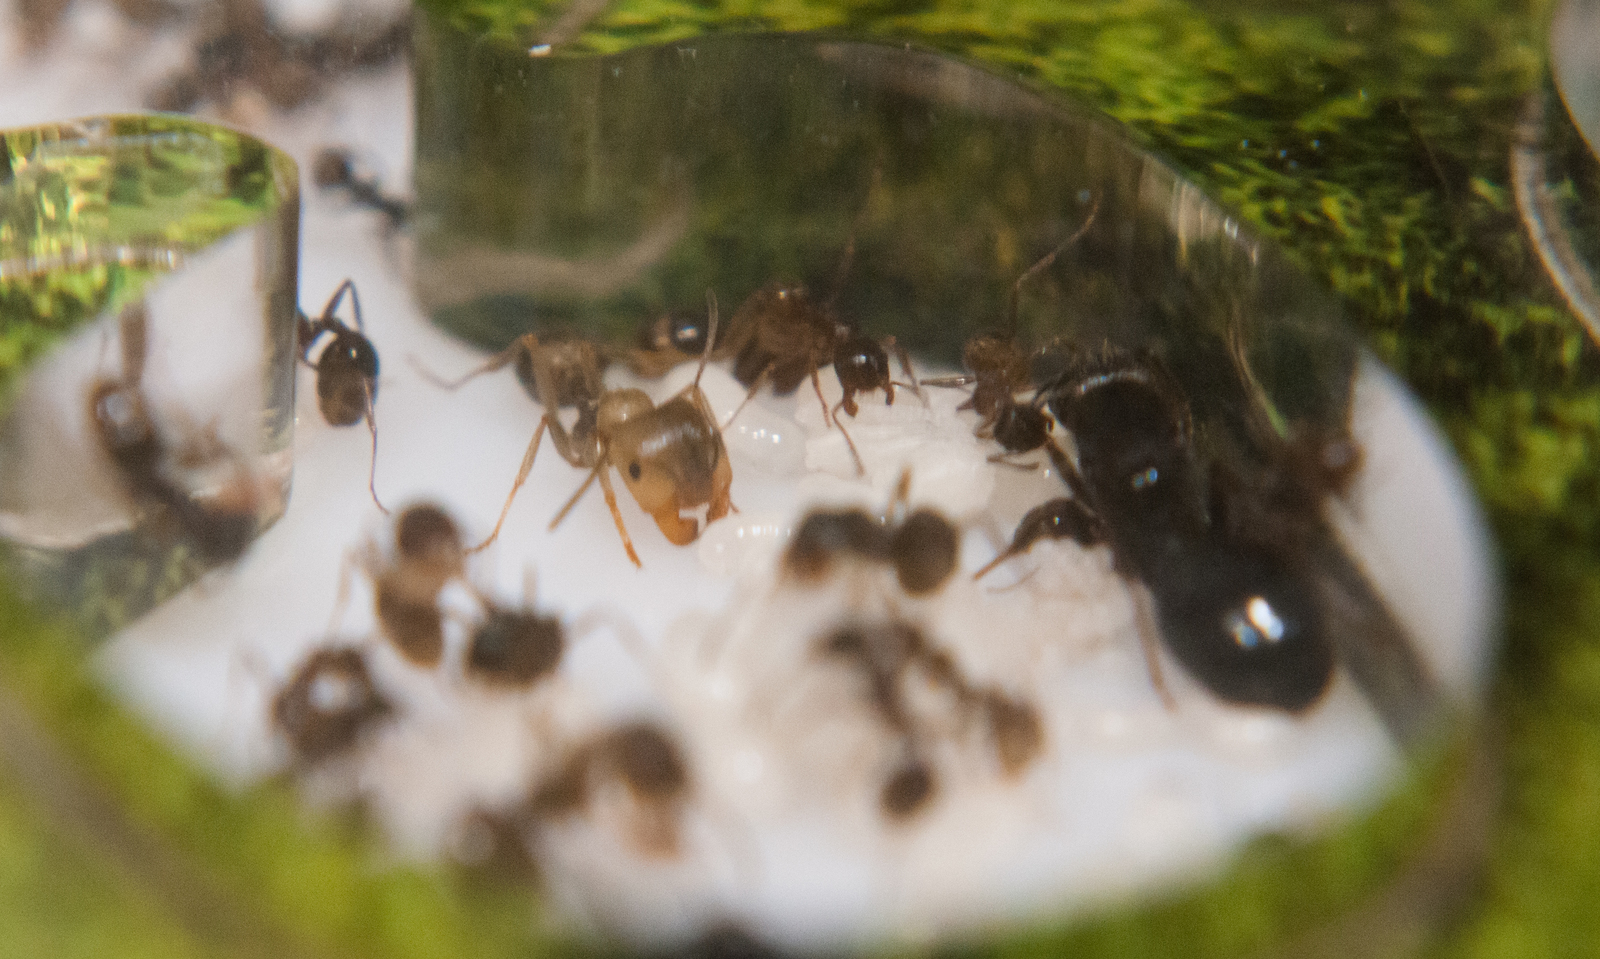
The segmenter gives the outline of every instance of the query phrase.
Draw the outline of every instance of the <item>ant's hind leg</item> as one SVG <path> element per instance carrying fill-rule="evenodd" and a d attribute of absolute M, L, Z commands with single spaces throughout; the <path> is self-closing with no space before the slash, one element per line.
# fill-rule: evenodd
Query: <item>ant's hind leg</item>
<path fill-rule="evenodd" d="M 531 356 L 538 347 L 537 337 L 531 332 L 520 337 L 504 350 L 490 358 L 482 365 L 453 380 L 446 379 L 436 374 L 422 365 L 415 355 L 408 355 L 409 360 L 418 373 L 434 385 L 447 390 L 454 391 L 478 376 L 498 371 L 514 361 L 521 353 L 526 352 Z"/>
<path fill-rule="evenodd" d="M 465 551 L 469 554 L 480 552 L 496 540 L 510 509 L 515 497 L 529 476 L 549 418 L 547 414 L 542 417 L 526 451 L 516 478 L 491 533 L 484 541 Z"/>

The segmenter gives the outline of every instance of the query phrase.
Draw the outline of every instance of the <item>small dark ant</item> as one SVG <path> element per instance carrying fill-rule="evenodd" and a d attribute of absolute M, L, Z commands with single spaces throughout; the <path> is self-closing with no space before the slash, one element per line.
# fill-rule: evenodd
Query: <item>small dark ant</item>
<path fill-rule="evenodd" d="M 656 724 L 647 721 L 632 721 L 593 737 L 575 749 L 554 773 L 534 790 L 528 803 L 527 814 L 534 822 L 574 815 L 590 804 L 603 784 L 614 783 L 625 787 L 633 807 L 632 834 L 641 850 L 652 856 L 676 856 L 680 845 L 679 822 L 692 787 L 688 767 L 677 741 Z"/>
<path fill-rule="evenodd" d="M 615 465 L 638 505 L 655 520 L 663 535 L 675 545 L 687 545 L 698 538 L 703 524 L 684 513 L 706 507 L 706 525 L 731 511 L 731 467 L 714 412 L 698 384 L 709 359 L 717 325 L 715 296 L 708 296 L 709 316 L 707 343 L 694 382 L 658 406 L 638 389 L 605 389 L 600 374 L 602 362 L 598 349 L 582 340 L 545 346 L 530 333 L 467 378 L 499 368 L 514 359 L 527 366 L 533 394 L 545 408 L 493 531 L 473 551 L 481 550 L 496 539 L 518 491 L 524 486 L 547 428 L 559 454 L 573 466 L 589 470 L 589 476 L 550 522 L 554 530 L 597 479 L 626 552 L 635 566 L 642 566 L 622 519 L 608 472 Z M 578 420 L 570 434 L 554 412 L 566 404 L 578 406 Z"/>
<path fill-rule="evenodd" d="M 375 489 L 375 471 L 377 436 L 375 405 L 378 387 L 379 359 L 377 351 L 365 334 L 358 294 L 352 280 L 346 279 L 333 293 L 319 316 L 314 319 L 299 311 L 297 319 L 297 340 L 301 361 L 315 372 L 319 408 L 326 422 L 333 426 L 349 426 L 365 420 L 372 439 L 372 456 L 369 471 L 369 491 L 375 505 L 385 514 L 389 512 L 379 499 Z M 350 298 L 355 327 L 351 328 L 335 315 L 347 292 Z M 326 336 L 327 340 L 314 363 L 309 355 Z"/>
<path fill-rule="evenodd" d="M 1100 356 L 1079 353 L 1069 358 L 1068 369 L 1044 392 L 1051 413 L 1072 433 L 1078 454 L 1075 465 L 1052 443 L 1051 456 L 1080 506 L 1054 503 L 1032 513 L 1003 557 L 1015 555 L 1041 535 L 1066 535 L 1087 546 L 1103 542 L 1111 548 L 1119 572 L 1146 585 L 1153 601 L 1161 640 L 1176 659 L 1215 694 L 1228 702 L 1302 712 L 1319 700 L 1331 681 L 1334 659 L 1312 581 L 1302 567 L 1280 549 L 1218 521 L 1207 511 L 1194 451 L 1188 405 L 1176 383 L 1153 354 L 1133 355 L 1109 348 Z M 1147 637 L 1144 650 L 1153 678 L 1166 697 L 1156 654 Z"/>
<path fill-rule="evenodd" d="M 241 556 L 256 532 L 259 493 L 254 479 L 246 474 L 218 495 L 201 499 L 173 474 L 182 452 L 171 449 L 154 420 L 142 386 L 148 346 L 148 318 L 143 302 L 124 307 L 119 318 L 122 377 L 100 377 L 89 388 L 87 406 L 91 429 L 114 464 L 128 495 L 140 506 L 151 508 L 174 524 L 207 564 L 229 563 Z"/>
<path fill-rule="evenodd" d="M 1009 546 L 973 575 L 973 579 L 979 579 L 1006 561 L 1029 550 L 1040 539 L 1070 539 L 1081 544 L 1104 541 L 1098 521 L 1079 500 L 1068 498 L 1054 498 L 1029 510 L 1019 523 Z"/>
<path fill-rule="evenodd" d="M 696 358 L 704 352 L 708 337 L 708 327 L 700 315 L 682 311 L 661 312 L 641 327 L 636 345 L 622 354 L 626 364 L 635 375 L 650 379 L 658 379 L 680 364 Z"/>
<path fill-rule="evenodd" d="M 433 504 L 422 503 L 404 508 L 395 521 L 394 559 L 383 558 L 376 545 L 369 542 L 359 561 L 373 584 L 375 614 L 381 632 L 411 664 L 429 669 L 439 664 L 443 653 L 443 621 L 437 598 L 448 583 L 465 575 L 465 553 L 457 526 L 447 513 Z"/>
<path fill-rule="evenodd" d="M 348 149 L 327 146 L 317 153 L 312 163 L 312 181 L 323 190 L 343 189 L 356 204 L 372 209 L 385 217 L 391 230 L 405 225 L 410 216 L 411 208 L 406 201 L 384 193 L 377 176 L 361 176 L 357 171 L 354 158 Z"/>
<path fill-rule="evenodd" d="M 803 583 L 815 583 L 830 573 L 837 558 L 847 556 L 871 563 L 893 565 L 903 590 L 911 596 L 923 596 L 939 590 L 953 572 L 959 559 L 959 534 L 955 527 L 937 511 L 920 507 L 903 518 L 886 523 L 857 508 L 839 510 L 813 510 L 805 516 L 785 551 L 783 565 L 788 574 Z M 909 492 L 910 475 L 902 474 L 889 508 L 891 518 L 904 511 Z"/>
<path fill-rule="evenodd" d="M 566 630 L 559 616 L 545 615 L 532 607 L 509 607 L 484 599 L 485 617 L 472 631 L 464 664 L 467 674 L 493 686 L 518 689 L 528 688 L 553 673 L 560 663 L 567 647 Z"/>
<path fill-rule="evenodd" d="M 297 764 L 308 768 L 349 750 L 367 730 L 394 712 L 391 705 L 374 684 L 362 653 L 354 648 L 322 648 L 312 652 L 272 700 L 270 711 L 274 727 L 285 737 Z"/>
<path fill-rule="evenodd" d="M 1021 291 L 1026 282 L 1050 267 L 1063 251 L 1083 237 L 1097 218 L 1099 200 L 1075 232 L 1022 273 L 1012 284 L 1007 305 L 1006 330 L 1003 334 L 985 333 L 973 336 L 963 347 L 963 361 L 967 374 L 923 380 L 924 385 L 943 387 L 973 385 L 971 397 L 957 408 L 974 410 L 980 419 L 974 433 L 981 439 L 993 439 L 1001 445 L 1003 453 L 990 458 L 993 462 L 1012 463 L 1011 457 L 1038 450 L 1053 442 L 1050 437 L 1053 422 L 1043 408 L 1045 396 L 1039 390 L 1030 402 L 1019 402 L 1016 395 L 1032 387 L 1031 359 L 1019 346 L 1016 339 Z"/>
<path fill-rule="evenodd" d="M 922 748 L 921 735 L 902 688 L 907 676 L 914 670 L 955 697 L 957 709 L 969 719 L 975 715 L 982 724 L 1006 776 L 1018 776 L 1036 757 L 1043 744 L 1043 728 L 1034 707 L 999 690 L 971 684 L 948 653 L 934 646 L 917 627 L 896 617 L 883 622 L 844 624 L 818 643 L 820 654 L 846 663 L 860 672 L 868 686 L 868 698 L 881 721 L 897 736 L 900 754 L 880 793 L 880 807 L 890 819 L 903 820 L 926 806 L 938 793 L 938 779 Z"/>

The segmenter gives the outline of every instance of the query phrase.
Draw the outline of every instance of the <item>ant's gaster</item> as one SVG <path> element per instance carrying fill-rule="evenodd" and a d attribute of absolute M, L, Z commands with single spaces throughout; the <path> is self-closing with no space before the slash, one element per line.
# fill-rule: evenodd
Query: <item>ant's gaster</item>
<path fill-rule="evenodd" d="M 300 359 L 315 372 L 319 408 L 326 422 L 333 426 L 348 426 L 365 420 L 372 438 L 372 458 L 369 470 L 369 493 L 381 512 L 388 513 L 375 492 L 375 471 L 377 436 L 375 405 L 378 386 L 379 358 L 376 350 L 365 334 L 358 294 L 352 280 L 346 279 L 333 293 L 319 316 L 313 319 L 300 312 L 297 325 Z M 335 314 L 346 293 L 350 296 L 355 325 L 352 329 Z M 314 363 L 310 358 L 311 353 L 325 337 L 326 342 Z"/>
<path fill-rule="evenodd" d="M 272 700 L 271 715 L 274 725 L 284 736 L 297 763 L 303 766 L 311 766 L 349 750 L 367 730 L 393 712 L 392 707 L 376 688 L 361 652 L 353 648 L 324 648 L 313 652 Z"/>

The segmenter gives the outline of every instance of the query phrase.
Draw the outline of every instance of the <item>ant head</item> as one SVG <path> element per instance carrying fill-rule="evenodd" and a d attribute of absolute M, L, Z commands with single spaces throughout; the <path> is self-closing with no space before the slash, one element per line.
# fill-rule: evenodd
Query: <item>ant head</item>
<path fill-rule="evenodd" d="M 459 530 L 453 519 L 439 506 L 429 503 L 420 503 L 408 507 L 400 514 L 395 525 L 395 545 L 397 554 L 403 561 L 435 563 L 457 569 L 461 566 L 463 549 Z"/>
<path fill-rule="evenodd" d="M 834 353 L 833 364 L 842 387 L 847 391 L 868 391 L 886 386 L 890 381 L 889 362 L 887 354 L 880 342 L 858 334 L 848 336 L 840 341 Z"/>
<path fill-rule="evenodd" d="M 903 820 L 917 812 L 933 799 L 937 791 L 937 782 L 931 768 L 919 758 L 911 757 L 899 766 L 886 780 L 880 796 L 881 808 L 885 815 L 894 820 Z"/>
<path fill-rule="evenodd" d="M 565 649 L 565 632 L 559 618 L 539 614 L 531 610 L 491 607 L 485 620 L 473 633 L 466 663 L 469 672 L 488 682 L 506 686 L 527 687 L 553 672 L 559 664 Z"/>
<path fill-rule="evenodd" d="M 342 185 L 350 182 L 353 176 L 353 161 L 351 153 L 345 149 L 337 147 L 328 147 L 319 151 L 313 160 L 312 169 L 312 179 L 314 184 L 324 188 Z"/>

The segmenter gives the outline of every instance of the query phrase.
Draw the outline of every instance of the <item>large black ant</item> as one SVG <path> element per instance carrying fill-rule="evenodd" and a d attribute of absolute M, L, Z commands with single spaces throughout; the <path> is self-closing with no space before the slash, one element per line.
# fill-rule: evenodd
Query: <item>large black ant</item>
<path fill-rule="evenodd" d="M 1043 729 L 1036 710 L 1029 704 L 995 688 L 977 686 L 967 679 L 949 653 L 933 645 L 918 627 L 897 617 L 878 622 L 845 624 L 827 635 L 818 643 L 819 654 L 843 662 L 858 672 L 867 684 L 867 696 L 880 720 L 898 737 L 898 754 L 880 792 L 880 808 L 890 819 L 903 820 L 926 806 L 938 793 L 938 779 L 923 745 L 924 733 L 919 729 L 903 686 L 913 671 L 954 697 L 957 709 L 967 721 L 976 718 L 982 725 L 1005 775 L 1018 776 L 1038 754 L 1043 742 Z"/>
<path fill-rule="evenodd" d="M 704 524 L 689 513 L 706 508 L 705 525 L 730 512 L 731 467 L 715 414 L 698 383 L 709 359 L 717 325 L 715 297 L 709 297 L 708 336 L 695 379 L 690 385 L 657 406 L 641 389 L 605 389 L 601 377 L 603 362 L 599 350 L 587 341 L 575 340 L 545 344 L 529 333 L 484 366 L 448 387 L 516 360 L 519 372 L 528 370 L 523 382 L 545 408 L 493 531 L 474 551 L 483 549 L 496 539 L 513 501 L 529 474 L 546 430 L 561 457 L 590 474 L 549 524 L 555 528 L 597 479 L 627 554 L 635 566 L 642 566 L 619 511 L 608 471 L 615 466 L 640 508 L 651 515 L 666 538 L 675 545 L 687 545 L 697 539 Z M 570 433 L 556 413 L 569 404 L 578 408 L 578 419 Z"/>
<path fill-rule="evenodd" d="M 148 345 L 148 319 L 143 301 L 124 307 L 118 320 L 122 368 L 121 378 L 100 377 L 89 387 L 87 407 L 91 429 L 116 467 L 119 478 L 136 505 L 151 508 L 175 524 L 203 560 L 209 563 L 227 563 L 239 558 L 256 532 L 259 491 L 254 478 L 243 472 L 218 495 L 201 498 L 181 481 L 175 471 L 182 452 L 170 447 L 151 414 L 143 383 Z"/>
<path fill-rule="evenodd" d="M 903 591 L 917 597 L 937 591 L 948 579 L 959 561 L 959 532 L 941 513 L 925 507 L 906 513 L 911 478 L 909 470 L 901 474 L 884 519 L 875 518 L 862 509 L 813 510 L 804 517 L 784 553 L 783 566 L 788 574 L 802 583 L 814 583 L 830 573 L 837 559 L 847 557 L 894 566 Z"/>
<path fill-rule="evenodd" d="M 526 814 L 534 823 L 578 814 L 593 803 L 599 792 L 609 785 L 623 786 L 631 807 L 630 832 L 639 849 L 650 856 L 676 856 L 680 846 L 680 822 L 692 785 L 687 764 L 676 740 L 658 725 L 649 721 L 631 721 L 592 737 L 575 748 L 553 774 L 535 788 L 527 804 Z"/>
<path fill-rule="evenodd" d="M 1079 352 L 1069 358 L 1067 370 L 1044 391 L 1050 411 L 1072 434 L 1078 456 L 1075 464 L 1053 443 L 1050 456 L 1073 492 L 1072 506 L 1055 500 L 1029 515 L 1004 558 L 1017 553 L 1042 535 L 1067 536 L 1086 546 L 1103 542 L 1111 548 L 1118 570 L 1145 585 L 1153 601 L 1160 637 L 1170 653 L 1212 692 L 1228 702 L 1302 712 L 1319 700 L 1331 681 L 1334 657 L 1310 572 L 1280 548 L 1229 523 L 1208 508 L 1193 444 L 1189 407 L 1179 387 L 1153 354 L 1135 355 L 1109 348 L 1099 354 Z M 1158 659 L 1147 638 L 1145 648 L 1152 675 L 1161 686 Z"/>
<path fill-rule="evenodd" d="M 297 318 L 297 342 L 301 361 L 315 371 L 319 410 L 331 426 L 346 426 L 365 421 L 372 439 L 372 456 L 369 471 L 369 493 L 381 512 L 388 513 L 375 491 L 375 472 L 377 437 L 375 406 L 378 387 L 379 359 L 377 351 L 365 334 L 358 294 L 352 280 L 346 279 L 334 292 L 315 320 L 300 312 Z M 356 327 L 352 328 L 335 315 L 348 292 Z M 314 362 L 309 355 L 325 337 L 326 342 Z"/>
<path fill-rule="evenodd" d="M 349 750 L 375 724 L 392 714 L 394 708 L 375 686 L 361 651 L 352 647 L 318 649 L 312 653 L 271 701 L 270 712 L 274 727 L 285 737 L 295 762 L 302 767 L 313 766 Z"/>

